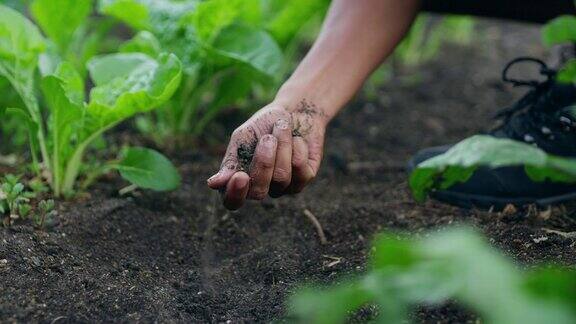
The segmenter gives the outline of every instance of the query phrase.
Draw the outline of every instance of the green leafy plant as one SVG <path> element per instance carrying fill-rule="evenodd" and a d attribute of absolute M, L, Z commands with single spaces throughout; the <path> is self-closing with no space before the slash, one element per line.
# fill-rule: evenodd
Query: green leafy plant
<path fill-rule="evenodd" d="M 86 72 L 86 62 L 95 55 L 111 51 L 117 47 L 118 39 L 109 35 L 114 25 L 112 20 L 105 17 L 100 17 L 93 14 L 94 0 L 34 0 L 30 2 L 29 11 L 32 17 L 47 38 L 45 51 L 41 54 L 39 62 L 40 71 L 44 75 L 53 73 L 60 63 L 64 61 L 71 62 L 84 78 Z"/>
<path fill-rule="evenodd" d="M 155 138 L 160 145 L 186 134 L 200 134 L 222 108 L 246 97 L 256 84 L 263 85 L 265 81 L 277 77 L 282 67 L 283 57 L 280 49 L 270 34 L 260 27 L 261 15 L 258 1 L 227 0 L 194 1 L 102 0 L 99 6 L 100 12 L 118 19 L 134 29 L 137 33 L 134 38 L 125 43 L 120 50 L 127 52 L 137 52 L 156 55 L 159 48 L 175 53 L 183 61 L 184 73 L 182 85 L 172 100 L 154 114 L 139 120 L 138 127 Z"/>
<path fill-rule="evenodd" d="M 159 53 L 155 58 L 142 54 L 112 54 L 95 57 L 87 61 L 94 87 L 90 90 L 89 99 L 85 97 L 86 80 L 71 62 L 61 61 L 53 71 L 41 74 L 39 84 L 36 83 L 38 62 L 48 43 L 33 23 L 17 12 L 0 5 L 0 75 L 4 76 L 19 95 L 23 103 L 23 107 L 6 108 L 4 112 L 21 116 L 28 131 L 34 169 L 40 174 L 47 174 L 50 186 L 56 197 L 73 194 L 78 176 L 88 168 L 84 163 L 84 157 L 90 146 L 108 130 L 139 113 L 147 112 L 166 103 L 176 91 L 180 83 L 182 73 L 181 63 L 174 54 Z M 64 44 L 70 36 L 60 35 L 53 43 Z M 35 7 L 36 15 L 40 16 L 41 11 L 50 9 Z M 50 20 L 50 11 L 42 17 Z M 46 34 L 59 33 L 52 30 Z M 56 25 L 55 31 L 62 26 Z M 79 8 L 69 8 L 73 11 Z"/>
<path fill-rule="evenodd" d="M 8 225 L 15 220 L 20 219 L 24 219 L 28 217 L 32 208 L 29 203 L 31 198 L 35 197 L 34 193 L 26 190 L 24 184 L 20 182 L 20 178 L 13 175 L 5 175 L 0 185 L 0 215 L 6 215 L 9 217 L 4 219 L 4 224 Z"/>
<path fill-rule="evenodd" d="M 413 307 L 422 305 L 437 306 L 449 301 L 454 301 L 479 316 L 483 322 L 508 324 L 547 323 L 574 323 L 576 319 L 576 272 L 572 269 L 563 269 L 555 266 L 541 267 L 528 271 L 519 270 L 515 265 L 493 249 L 473 229 L 457 228 L 434 233 L 423 239 L 398 238 L 393 235 L 382 235 L 375 242 L 366 275 L 346 280 L 328 288 L 306 288 L 293 295 L 289 303 L 290 318 L 295 322 L 308 323 L 343 323 L 356 311 L 365 306 L 375 306 L 374 318 L 377 323 L 404 323 L 410 321 L 410 311 Z"/>
<path fill-rule="evenodd" d="M 55 213 L 55 202 L 51 198 L 47 200 L 43 200 L 38 203 L 38 211 L 34 215 L 33 219 L 35 224 L 38 228 L 43 229 L 46 223 Z"/>
<path fill-rule="evenodd" d="M 43 51 L 40 55 L 38 65 L 42 75 L 51 74 L 61 62 L 65 60 L 72 63 L 79 72 L 84 76 L 86 72 L 85 65 L 88 59 L 100 52 L 105 52 L 111 49 L 115 39 L 107 36 L 112 26 L 109 19 L 92 15 L 93 0 L 47 0 L 19 1 L 6 1 L 8 5 L 22 12 L 27 12 L 26 4 L 30 4 L 28 12 L 48 38 L 45 39 Z M 11 141 L 9 149 L 17 149 L 23 147 L 25 135 L 25 129 L 17 125 L 27 122 L 17 114 L 4 114 L 2 128 L 4 134 L 10 134 Z M 2 93 L 0 100 L 0 106 L 7 107 L 15 107 L 13 101 L 19 101 L 18 95 L 8 84 L 4 79 L 0 77 L 0 89 Z"/>
<path fill-rule="evenodd" d="M 199 136 L 224 108 L 230 106 L 249 107 L 247 98 L 270 92 L 282 77 L 285 65 L 283 50 L 294 38 L 305 19 L 309 19 L 326 1 L 315 0 L 311 1 L 231 0 L 182 1 L 160 0 L 100 0 L 98 9 L 102 14 L 114 17 L 131 27 L 136 32 L 135 36 L 120 47 L 123 52 L 138 52 L 156 56 L 160 48 L 174 53 L 182 60 L 184 68 L 183 82 L 173 99 L 153 114 L 138 119 L 137 125 L 140 130 L 154 138 L 158 144 L 162 145 L 189 135 Z"/>

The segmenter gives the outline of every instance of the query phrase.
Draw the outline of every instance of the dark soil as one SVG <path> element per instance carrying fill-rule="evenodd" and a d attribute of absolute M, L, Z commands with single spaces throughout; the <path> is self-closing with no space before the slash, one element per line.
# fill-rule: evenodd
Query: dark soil
<path fill-rule="evenodd" d="M 486 22 L 475 37 L 477 44 L 469 48 L 447 46 L 436 61 L 415 70 L 406 70 L 382 88 L 377 101 L 357 100 L 334 122 L 329 130 L 325 162 L 319 179 L 300 196 L 249 204 L 239 212 L 227 213 L 220 207 L 218 194 L 209 192 L 204 181 L 220 164 L 220 157 L 192 149 L 178 158 L 184 181 L 182 189 L 169 194 L 137 193 L 132 197 L 119 197 L 115 192 L 124 184 L 114 179 L 101 183 L 86 200 L 62 204 L 54 225 L 45 232 L 38 232 L 26 224 L 0 229 L 0 261 L 0 292 L 0 322 L 255 322 L 267 322 L 283 317 L 285 297 L 304 281 L 331 282 L 342 276 L 362 271 L 371 237 L 382 230 L 400 230 L 419 235 L 437 227 L 457 223 L 470 223 L 489 236 L 490 242 L 525 266 L 549 261 L 576 266 L 576 241 L 545 231 L 551 229 L 566 232 L 576 231 L 576 220 L 570 207 L 561 206 L 546 212 L 530 208 L 516 212 L 494 213 L 459 209 L 431 201 L 421 205 L 414 202 L 407 188 L 405 162 L 413 152 L 423 147 L 456 141 L 487 127 L 492 113 L 511 102 L 520 94 L 499 82 L 500 68 L 509 60 L 520 55 L 542 55 L 537 27 Z M 454 305 L 419 309 L 414 318 L 419 322 L 442 323 L 476 322 L 475 317 Z M 313 213 L 323 226 L 329 244 L 321 245 L 315 229 L 304 214 L 305 208 Z"/>

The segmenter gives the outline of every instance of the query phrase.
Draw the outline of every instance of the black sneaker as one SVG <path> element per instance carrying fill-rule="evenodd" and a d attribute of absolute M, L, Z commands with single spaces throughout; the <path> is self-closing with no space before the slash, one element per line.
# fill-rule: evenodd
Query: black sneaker
<path fill-rule="evenodd" d="M 571 84 L 560 84 L 555 81 L 556 71 L 552 70 L 542 61 L 531 58 L 519 58 L 509 63 L 503 71 L 503 80 L 518 86 L 527 86 L 533 88 L 524 97 L 511 107 L 501 111 L 496 117 L 502 121 L 500 126 L 488 133 L 492 136 L 511 139 L 534 145 L 551 154 L 568 157 L 576 157 L 576 116 L 570 112 L 570 106 L 576 105 L 576 87 Z M 432 198 L 462 207 L 494 208 L 500 209 L 509 204 L 518 205 L 536 204 L 543 206 L 565 202 L 576 198 L 576 185 L 547 182 L 534 182 L 526 174 L 523 166 L 495 168 L 480 167 L 468 181 L 457 184 L 445 190 L 439 190 L 431 193 Z M 508 71 L 515 63 L 528 61 L 541 65 L 541 72 L 548 79 L 544 81 L 521 81 L 508 78 Z M 409 162 L 409 167 L 412 171 L 420 163 L 445 152 L 453 146 L 451 145 L 425 149 L 417 153 Z"/>

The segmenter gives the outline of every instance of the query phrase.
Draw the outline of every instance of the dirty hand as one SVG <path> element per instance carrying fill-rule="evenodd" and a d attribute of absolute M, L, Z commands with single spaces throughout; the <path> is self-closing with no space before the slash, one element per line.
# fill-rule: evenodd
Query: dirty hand
<path fill-rule="evenodd" d="M 303 100 L 294 105 L 277 103 L 273 103 L 263 108 L 233 132 L 230 142 L 219 172 L 208 180 L 208 186 L 213 189 L 224 191 L 224 205 L 229 209 L 239 209 L 247 199 L 262 200 L 268 195 L 272 197 L 279 197 L 286 194 L 299 193 L 316 175 L 320 166 L 323 152 L 324 135 L 328 119 L 322 110 L 318 109 L 313 103 Z"/>

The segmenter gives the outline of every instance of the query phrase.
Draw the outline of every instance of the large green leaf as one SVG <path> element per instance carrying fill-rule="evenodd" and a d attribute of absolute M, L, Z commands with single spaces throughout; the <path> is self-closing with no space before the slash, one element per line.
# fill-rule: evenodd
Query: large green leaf
<path fill-rule="evenodd" d="M 139 64 L 132 64 L 130 71 L 123 70 L 118 73 L 108 70 L 106 74 L 98 72 L 96 78 L 98 86 L 91 91 L 90 102 L 87 107 L 89 115 L 94 118 L 99 127 L 107 127 L 139 113 L 149 111 L 163 104 L 172 96 L 179 86 L 181 78 L 181 63 L 173 54 L 162 54 L 155 60 L 144 60 Z M 138 54 L 114 54 L 107 57 L 97 57 L 90 63 L 91 69 L 100 64 L 94 62 L 107 62 L 114 67 L 126 62 L 126 55 L 136 55 L 145 56 Z"/>
<path fill-rule="evenodd" d="M 73 153 L 73 148 L 72 144 L 74 140 L 81 140 L 77 137 L 81 132 L 83 117 L 83 83 L 79 75 L 69 63 L 63 63 L 58 69 L 56 74 L 45 77 L 42 80 L 41 86 L 47 106 L 50 110 L 50 122 L 48 126 L 50 143 L 52 148 L 51 156 L 52 176 L 52 180 L 56 196 L 60 195 L 61 184 L 64 179 L 64 174 L 67 162 Z"/>
<path fill-rule="evenodd" d="M 92 9 L 92 0 L 34 0 L 31 5 L 30 9 L 33 16 L 40 26 L 46 35 L 58 45 L 60 49 L 67 49 L 69 44 L 72 39 L 75 32 L 85 21 L 89 15 Z"/>
<path fill-rule="evenodd" d="M 545 45 L 550 47 L 554 45 L 568 43 L 572 42 L 576 42 L 576 16 L 570 16 L 566 15 L 557 18 L 548 23 L 543 29 L 543 40 Z"/>
<path fill-rule="evenodd" d="M 113 166 L 120 171 L 122 177 L 141 188 L 150 189 L 157 191 L 168 191 L 176 189 L 180 184 L 181 179 L 177 170 L 167 158 L 156 151 L 150 149 L 133 147 L 127 149 L 123 152 L 123 156 L 119 164 Z"/>
<path fill-rule="evenodd" d="M 33 97 L 33 75 L 37 65 L 39 54 L 45 49 L 45 42 L 39 31 L 34 24 L 19 13 L 7 7 L 0 5 L 0 75 L 6 77 L 19 92 L 23 96 L 27 99 Z"/>
<path fill-rule="evenodd" d="M 435 189 L 445 189 L 459 182 L 464 182 L 470 178 L 478 167 L 486 167 L 495 168 L 509 166 L 525 166 L 527 175 L 536 181 L 548 180 L 569 183 L 576 182 L 576 160 L 553 156 L 536 147 L 512 140 L 495 138 L 491 136 L 479 135 L 469 138 L 457 144 L 446 153 L 423 162 L 413 172 L 410 178 L 410 185 L 416 200 L 421 201 L 425 199 L 428 192 Z"/>
<path fill-rule="evenodd" d="M 67 141 L 72 151 L 66 154 L 65 168 L 61 187 L 56 192 L 67 194 L 72 193 L 77 178 L 79 174 L 86 149 L 107 130 L 126 119 L 131 117 L 138 113 L 149 111 L 166 103 L 178 88 L 182 75 L 180 62 L 173 54 L 162 54 L 155 60 L 137 52 L 136 54 L 114 54 L 93 58 L 89 65 L 97 86 L 91 91 L 89 104 L 84 104 L 81 117 L 75 121 L 82 125 L 77 128 L 72 141 Z M 77 98 L 78 83 L 72 72 L 60 69 L 59 79 L 65 78 L 67 82 L 59 84 L 65 94 L 59 94 L 53 105 L 69 109 L 73 109 L 70 105 L 73 98 Z M 136 57 L 139 64 L 128 63 L 127 57 Z M 50 89 L 57 89 L 58 84 L 51 80 Z M 121 64 L 130 65 L 130 69 L 123 68 Z M 111 70 L 108 65 L 116 68 Z M 69 125 L 75 124 L 72 120 Z"/>
<path fill-rule="evenodd" d="M 125 78 L 138 69 L 153 69 L 157 67 L 157 62 L 148 55 L 140 53 L 119 53 L 117 54 L 112 54 L 95 57 L 89 61 L 87 65 L 90 75 L 96 86 L 104 85 L 112 81 L 117 78 Z"/>
<path fill-rule="evenodd" d="M 233 25 L 222 30 L 214 42 L 213 46 L 214 52 L 223 57 L 238 62 L 245 64 L 265 75 L 274 78 L 278 78 L 282 67 L 284 57 L 280 48 L 271 36 L 266 32 L 253 27 L 242 25 Z"/>

